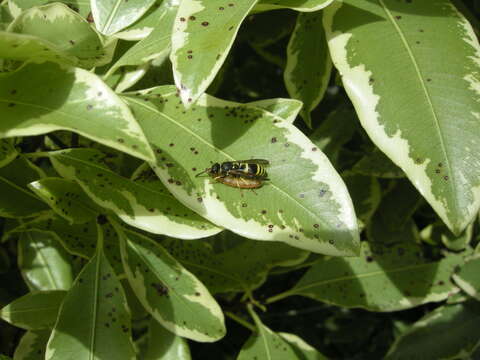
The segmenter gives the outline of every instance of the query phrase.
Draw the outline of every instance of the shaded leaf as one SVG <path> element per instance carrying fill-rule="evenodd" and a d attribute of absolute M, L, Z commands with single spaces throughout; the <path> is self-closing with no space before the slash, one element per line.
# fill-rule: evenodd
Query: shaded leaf
<path fill-rule="evenodd" d="M 45 350 L 51 331 L 49 330 L 37 330 L 35 331 L 28 331 L 24 334 L 20 340 L 18 345 L 15 350 L 14 356 L 14 360 L 43 360 L 45 355 Z"/>
<path fill-rule="evenodd" d="M 0 110 L 4 116 L 0 126 L 0 136 L 6 137 L 36 135 L 62 129 L 76 132 L 88 138 L 140 158 L 147 160 L 151 159 L 153 155 L 145 140 L 143 133 L 127 107 L 117 96 L 114 92 L 95 75 L 87 71 L 77 68 L 63 68 L 56 64 L 49 63 L 40 65 L 34 64 L 28 64 L 13 72 L 0 74 Z"/>
<path fill-rule="evenodd" d="M 40 200 L 27 188 L 27 184 L 44 176 L 43 172 L 32 163 L 22 156 L 12 161 L 5 166 L 0 168 L 0 216 L 10 218 L 26 217 L 33 216 L 43 211 L 49 208 Z"/>
<path fill-rule="evenodd" d="M 480 337 L 478 333 L 478 323 L 480 320 L 480 303 L 471 301 L 466 303 L 439 307 L 426 315 L 418 321 L 405 333 L 395 342 L 385 359 L 391 360 L 396 359 L 410 359 L 419 358 L 420 353 L 422 360 L 453 359 L 457 358 L 471 358 L 467 355 L 472 354 L 480 342 Z"/>
<path fill-rule="evenodd" d="M 205 91 L 213 80 L 225 60 L 232 45 L 241 23 L 258 0 L 246 0 L 228 3 L 222 0 L 183 0 L 180 4 L 174 24 L 172 36 L 172 50 L 170 58 L 173 65 L 175 83 L 180 92 L 180 97 L 185 105 L 189 105 L 197 100 Z"/>
<path fill-rule="evenodd" d="M 368 176 L 373 176 L 381 178 L 401 178 L 405 177 L 405 173 L 397 166 L 383 153 L 376 147 L 374 150 L 368 153 L 361 158 L 354 166 L 351 170 L 357 173 Z"/>
<path fill-rule="evenodd" d="M 219 306 L 202 283 L 173 258 L 163 247 L 144 236 L 130 231 L 124 232 L 117 225 L 116 229 L 120 237 L 122 259 L 129 282 L 142 304 L 152 316 L 166 328 L 177 335 L 201 342 L 209 342 L 218 340 L 225 335 L 225 327 L 223 314 Z"/>
<path fill-rule="evenodd" d="M 372 140 L 394 163 L 400 167 L 441 218 L 454 233 L 458 234 L 472 221 L 480 206 L 480 162 L 477 155 L 480 150 L 480 125 L 477 114 L 479 93 L 480 47 L 471 26 L 448 0 L 402 2 L 394 0 L 371 1 L 367 0 L 345 0 L 335 2 L 325 9 L 324 24 L 333 61 L 341 75 L 344 86 L 357 111 L 360 121 Z M 386 49 L 395 55 L 386 67 L 383 55 Z"/>
<path fill-rule="evenodd" d="M 312 13 L 302 13 L 298 15 L 296 26 L 291 36 L 287 49 L 287 62 L 284 73 L 284 79 L 286 87 L 291 97 L 302 101 L 304 105 L 301 114 L 308 127 L 312 127 L 312 121 L 310 113 L 320 102 L 327 88 L 331 73 L 332 65 L 322 24 L 322 15 L 319 11 Z"/>
<path fill-rule="evenodd" d="M 15 326 L 30 330 L 35 330 L 53 327 L 56 320 L 59 308 L 67 292 L 58 290 L 58 291 L 51 290 L 51 291 L 32 292 L 17 299 L 0 310 L 0 317 L 4 320 Z"/>
<path fill-rule="evenodd" d="M 162 185 L 158 186 L 159 180 L 151 182 L 145 180 L 136 182 L 122 177 L 108 169 L 102 160 L 105 156 L 101 151 L 86 149 L 71 149 L 50 153 L 50 158 L 56 170 L 66 178 L 76 180 L 91 199 L 99 205 L 112 211 L 128 224 L 152 233 L 163 234 L 185 239 L 191 239 L 205 237 L 218 233 L 221 229 L 209 223 L 199 216 L 179 203 Z M 151 178 L 153 174 L 147 170 L 143 175 L 147 179 Z"/>
<path fill-rule="evenodd" d="M 101 248 L 101 243 L 92 259 L 87 263 L 76 279 L 66 297 L 59 312 L 58 318 L 47 346 L 45 359 L 78 360 L 95 358 L 100 359 L 135 359 L 133 344 L 131 339 L 130 316 L 123 289 Z"/>
<path fill-rule="evenodd" d="M 191 360 L 190 352 L 187 341 L 184 339 L 166 330 L 159 322 L 152 318 L 149 323 L 148 336 L 148 343 L 145 356 L 141 359 L 148 360 Z"/>
<path fill-rule="evenodd" d="M 128 1 L 116 0 L 111 0 L 107 1 L 101 0 L 91 0 L 91 5 L 92 13 L 95 25 L 99 32 L 105 35 L 111 35 L 123 29 L 137 20 L 155 3 L 155 0 L 132 0 Z"/>
<path fill-rule="evenodd" d="M 420 235 L 422 239 L 428 243 L 442 244 L 449 249 L 455 251 L 461 251 L 467 249 L 472 239 L 473 224 L 469 225 L 463 233 L 456 237 L 443 223 L 436 223 L 427 226 L 421 231 Z"/>
<path fill-rule="evenodd" d="M 456 284 L 464 291 L 470 296 L 480 300 L 480 281 L 478 277 L 479 272 L 480 268 L 480 258 L 477 256 L 474 257 L 461 266 L 455 274 L 453 274 L 453 278 Z"/>
<path fill-rule="evenodd" d="M 73 282 L 73 270 L 70 262 L 70 258 L 59 242 L 50 235 L 37 231 L 28 231 L 20 234 L 20 238 L 18 244 L 18 266 L 25 281 L 31 290 L 68 290 Z"/>
<path fill-rule="evenodd" d="M 10 139 L 0 139 L 0 167 L 2 167 L 6 165 L 17 157 L 17 152 L 12 143 Z"/>
<path fill-rule="evenodd" d="M 227 228 L 247 238 L 281 241 L 307 250 L 334 255 L 354 255 L 358 248 L 358 235 L 356 222 L 350 198 L 341 179 L 323 154 L 294 126 L 270 113 L 255 107 L 224 101 L 208 96 L 202 96 L 198 103 L 189 110 L 183 110 L 174 89 L 170 87 L 160 87 L 149 91 L 141 97 L 135 96 L 126 97 L 157 155 L 157 162 L 153 168 L 162 181 L 177 199 L 217 225 Z M 212 181 L 206 177 L 195 177 L 199 172 L 214 162 L 253 158 L 267 159 L 270 163 L 268 170 L 269 179 L 260 190 L 243 193 L 237 189 Z"/>
<path fill-rule="evenodd" d="M 283 333 L 278 333 L 290 346 L 300 360 L 327 360 L 327 357 L 320 353 L 314 348 L 299 337 L 297 335 L 289 333 L 285 333 L 281 332 Z"/>

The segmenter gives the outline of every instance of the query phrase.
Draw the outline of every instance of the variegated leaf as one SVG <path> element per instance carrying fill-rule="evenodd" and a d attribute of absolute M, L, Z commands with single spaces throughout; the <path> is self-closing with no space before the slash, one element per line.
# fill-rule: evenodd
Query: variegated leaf
<path fill-rule="evenodd" d="M 35 331 L 28 331 L 24 334 L 20 340 L 18 345 L 15 350 L 13 359 L 17 360 L 43 360 L 45 355 L 45 350 L 51 331 L 49 330 L 37 330 Z"/>
<path fill-rule="evenodd" d="M 13 72 L 0 74 L 0 109 L 3 119 L 0 125 L 0 137 L 26 136 L 42 134 L 61 129 L 76 132 L 88 138 L 145 160 L 153 160 L 153 155 L 139 126 L 127 107 L 107 85 L 100 80 L 95 74 L 82 69 L 64 67 L 51 63 L 43 64 L 28 64 Z"/>
<path fill-rule="evenodd" d="M 478 115 L 480 56 L 480 47 L 471 26 L 448 0 L 429 1 L 363 0 L 343 0 L 335 2 L 325 9 L 324 24 L 333 61 L 341 75 L 344 86 L 357 111 L 361 123 L 375 144 L 400 167 L 451 230 L 458 235 L 471 221 L 480 208 L 480 162 L 477 155 L 480 151 L 480 121 Z M 386 59 L 385 48 L 390 55 Z"/>
<path fill-rule="evenodd" d="M 211 83 L 225 60 L 241 24 L 258 0 L 227 1 L 221 0 L 183 0 L 180 4 L 174 24 L 172 36 L 172 50 L 170 58 L 173 65 L 175 83 L 180 92 L 180 96 L 186 107 L 196 101 L 205 91 Z"/>
<path fill-rule="evenodd" d="M 301 12 L 312 12 L 320 10 L 326 7 L 331 4 L 335 0 L 284 0 L 280 1 L 276 0 L 261 0 L 258 4 L 254 9 L 255 12 L 275 10 L 282 9 L 290 9 L 295 10 Z"/>
<path fill-rule="evenodd" d="M 11 139 L 0 139 L 0 167 L 2 167 L 6 165 L 16 158 L 18 154 L 12 143 Z"/>
<path fill-rule="evenodd" d="M 189 110 L 183 109 L 178 95 L 172 87 L 160 87 L 146 91 L 142 95 L 125 97 L 137 117 L 157 155 L 154 170 L 170 191 L 183 203 L 214 223 L 248 238 L 286 242 L 292 246 L 330 255 L 355 255 L 358 249 L 358 231 L 351 201 L 344 184 L 325 156 L 295 127 L 282 119 L 257 107 L 224 101 L 205 95 Z M 195 176 L 212 163 L 250 158 L 263 158 L 270 162 L 268 169 L 269 179 L 262 188 L 254 192 L 243 193 L 237 189 L 213 181 L 206 176 Z"/>
<path fill-rule="evenodd" d="M 170 332 L 163 327 L 156 319 L 152 318 L 149 323 L 147 345 L 145 356 L 141 358 L 144 360 L 191 360 L 190 351 L 187 340 Z"/>
<path fill-rule="evenodd" d="M 210 342 L 218 340 L 224 336 L 226 331 L 223 314 L 220 307 L 204 285 L 178 262 L 161 246 L 145 236 L 129 231 L 123 231 L 120 227 L 116 226 L 120 239 L 122 259 L 128 279 L 138 298 L 142 304 L 153 317 L 169 330 L 177 335 L 201 342 Z"/>
<path fill-rule="evenodd" d="M 159 182 L 155 182 L 155 175 L 147 170 L 143 175 L 144 180 L 154 177 L 153 184 L 148 181 L 136 182 L 125 178 L 111 171 L 103 161 L 104 155 L 101 151 L 86 149 L 71 149 L 63 151 L 51 152 L 50 157 L 55 168 L 63 177 L 77 181 L 89 197 L 99 205 L 112 211 L 128 224 L 152 233 L 161 234 L 184 239 L 195 239 L 210 236 L 221 231 L 222 229 L 208 222 L 178 202 Z"/>
<path fill-rule="evenodd" d="M 298 115 L 302 107 L 302 102 L 294 99 L 282 98 L 278 98 L 274 99 L 269 99 L 256 101 L 248 103 L 249 106 L 253 106 L 261 108 L 277 116 L 282 118 L 289 123 L 293 123 Z"/>

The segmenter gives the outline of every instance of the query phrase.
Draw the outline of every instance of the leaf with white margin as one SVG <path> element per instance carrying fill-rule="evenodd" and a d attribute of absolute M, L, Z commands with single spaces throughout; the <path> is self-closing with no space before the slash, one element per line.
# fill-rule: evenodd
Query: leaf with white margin
<path fill-rule="evenodd" d="M 470 25 L 448 0 L 401 2 L 394 0 L 344 0 L 335 2 L 325 9 L 324 22 L 331 55 L 334 63 L 341 74 L 344 86 L 357 111 L 360 121 L 372 140 L 394 163 L 400 167 L 441 218 L 455 234 L 460 233 L 473 219 L 480 207 L 480 161 L 478 157 L 480 150 L 480 124 L 478 111 L 480 56 L 480 46 Z M 395 56 L 390 58 L 386 67 L 384 55 L 386 49 Z"/>
<path fill-rule="evenodd" d="M 383 153 L 377 148 L 365 155 L 353 166 L 352 171 L 363 175 L 370 176 L 374 176 L 380 178 L 385 178 L 390 179 L 401 178 L 405 177 L 405 173 L 397 166 Z"/>
<path fill-rule="evenodd" d="M 300 360 L 327 360 L 328 358 L 319 352 L 313 347 L 307 343 L 301 338 L 294 334 L 289 333 L 279 332 L 278 334 L 286 341 L 297 355 Z"/>
<path fill-rule="evenodd" d="M 27 217 L 36 215 L 43 211 L 47 210 L 48 206 L 39 199 L 27 188 L 27 184 L 44 176 L 43 172 L 37 167 L 23 156 L 20 156 L 5 166 L 0 168 L 0 216 L 10 218 Z"/>
<path fill-rule="evenodd" d="M 222 238 L 235 242 L 235 246 L 223 252 L 215 251 L 212 247 L 203 242 L 187 242 L 175 239 L 163 239 L 160 243 L 174 257 L 199 278 L 207 287 L 211 293 L 238 292 L 242 291 L 246 292 L 255 290 L 264 283 L 270 270 L 277 266 L 294 266 L 304 261 L 309 256 L 308 252 L 294 248 L 282 243 L 263 242 L 244 239 L 233 233 L 223 233 L 219 236 L 212 239 L 214 244 L 220 242 Z"/>
<path fill-rule="evenodd" d="M 158 321 L 153 318 L 151 318 L 148 329 L 146 351 L 145 356 L 141 358 L 144 360 L 191 360 L 190 350 L 187 341 L 181 337 L 174 334 L 166 330 Z"/>
<path fill-rule="evenodd" d="M 478 276 L 480 268 L 480 258 L 478 254 L 469 260 L 458 269 L 453 275 L 453 279 L 458 286 L 470 296 L 480 300 L 480 282 Z"/>
<path fill-rule="evenodd" d="M 331 4 L 335 0 L 284 0 L 280 1 L 276 0 L 262 0 L 255 6 L 254 11 L 257 12 L 274 10 L 283 9 L 290 9 L 301 12 L 312 12 L 320 10 L 326 7 Z"/>
<path fill-rule="evenodd" d="M 196 239 L 213 235 L 221 231 L 222 229 L 210 223 L 177 201 L 163 185 L 157 186 L 158 182 L 151 182 L 147 181 L 135 182 L 119 175 L 109 169 L 103 161 L 105 154 L 97 150 L 91 149 L 71 149 L 48 153 L 53 165 L 59 174 L 68 179 L 75 180 L 95 203 L 112 211 L 125 222 L 130 225 L 152 233 L 165 235 L 185 239 Z M 148 171 L 142 175 L 148 179 L 156 176 Z"/>
<path fill-rule="evenodd" d="M 95 254 L 78 275 L 70 290 L 67 294 L 58 314 L 58 318 L 48 343 L 45 359 L 50 360 L 121 359 L 135 360 L 135 354 L 131 334 L 131 319 L 124 291 L 102 250 L 102 233 L 99 228 L 99 237 L 98 246 Z"/>
<path fill-rule="evenodd" d="M 23 335 L 15 349 L 14 356 L 14 360 L 37 360 L 44 359 L 46 345 L 50 336 L 51 332 L 50 330 L 38 330 L 34 331 L 28 331 Z"/>
<path fill-rule="evenodd" d="M 139 300 L 148 312 L 167 329 L 177 335 L 201 342 L 211 342 L 216 341 L 223 337 L 226 331 L 224 321 L 224 317 L 220 307 L 204 285 L 169 254 L 160 244 L 156 243 L 146 236 L 130 231 L 124 231 L 118 225 L 114 225 L 119 236 L 122 260 L 129 281 Z"/>
<path fill-rule="evenodd" d="M 95 25 L 99 32 L 105 35 L 112 35 L 132 24 L 142 16 L 155 2 L 155 0 L 132 0 L 128 1 L 120 0 L 91 0 L 90 4 Z"/>
<path fill-rule="evenodd" d="M 70 257 L 59 242 L 53 236 L 37 231 L 29 231 L 21 233 L 18 243 L 18 267 L 25 282 L 31 291 L 60 290 L 68 290 L 71 286 L 74 278 L 72 265 L 70 261 Z"/>
<path fill-rule="evenodd" d="M 14 17 L 18 17 L 22 12 L 27 10 L 33 7 L 37 7 L 43 5 L 51 3 L 51 0 L 8 0 L 8 4 L 11 11 Z M 86 18 L 90 11 L 90 0 L 66 0 L 64 1 L 59 1 L 69 6 L 73 10 L 77 12 L 85 18 Z"/>
<path fill-rule="evenodd" d="M 77 66 L 85 68 L 90 68 L 104 64 L 109 60 L 103 48 L 103 44 L 99 35 L 83 17 L 65 5 L 60 3 L 54 3 L 38 7 L 34 7 L 25 11 L 12 22 L 8 27 L 8 31 L 17 34 L 28 35 L 37 37 L 52 45 L 61 53 L 76 59 Z"/>
<path fill-rule="evenodd" d="M 249 360 L 253 359 L 272 360 L 302 360 L 302 358 L 296 355 L 296 354 L 292 347 L 278 334 L 274 332 L 263 324 L 257 314 L 252 309 L 250 304 L 248 308 L 250 314 L 255 322 L 258 332 L 253 333 L 247 341 L 242 347 L 236 360 Z"/>
<path fill-rule="evenodd" d="M 142 65 L 154 59 L 162 61 L 162 59 L 166 59 L 170 53 L 171 45 L 172 26 L 178 9 L 178 5 L 176 1 L 170 0 L 164 0 L 158 9 L 157 22 L 154 29 L 148 36 L 137 43 L 133 46 L 119 58 L 115 64 L 110 68 L 105 76 L 107 77 L 114 73 L 120 67 L 125 66 Z"/>
<path fill-rule="evenodd" d="M 455 251 L 464 251 L 470 249 L 470 244 L 472 240 L 473 226 L 475 224 L 470 224 L 462 234 L 456 237 L 442 222 L 436 222 L 438 223 L 431 224 L 422 229 L 420 236 L 422 240 L 428 243 L 433 244 L 442 244 L 450 250 Z"/>
<path fill-rule="evenodd" d="M 385 359 L 392 360 L 414 359 L 420 357 L 424 360 L 451 359 L 471 359 L 470 355 L 477 349 L 480 342 L 480 336 L 478 330 L 478 324 L 480 320 L 480 303 L 473 301 L 452 305 L 448 305 L 440 307 L 427 314 L 419 320 L 409 329 L 399 337 L 390 349 Z"/>
<path fill-rule="evenodd" d="M 35 330 L 54 327 L 59 307 L 66 295 L 66 291 L 56 290 L 47 291 L 31 292 L 23 296 L 16 299 L 11 303 L 0 309 L 0 318 L 15 326 L 30 330 Z"/>
<path fill-rule="evenodd" d="M 153 170 L 177 199 L 215 224 L 251 239 L 281 241 L 293 246 L 320 253 L 335 255 L 356 255 L 358 250 L 358 230 L 351 200 L 342 180 L 325 156 L 297 128 L 280 118 L 257 107 L 224 101 L 204 94 L 191 109 L 184 109 L 173 86 L 165 86 L 144 91 L 142 96 L 124 96 L 149 139 L 152 148 L 156 150 L 157 160 Z M 254 157 L 270 160 L 268 171 L 269 179 L 260 190 L 246 192 L 212 181 L 207 177 L 195 177 L 199 172 L 209 166 L 212 161 L 222 162 L 231 160 L 248 159 Z"/>
<path fill-rule="evenodd" d="M 260 100 L 248 103 L 246 104 L 249 106 L 253 106 L 261 108 L 283 119 L 289 123 L 293 123 L 298 115 L 303 105 L 301 101 L 293 99 L 285 98 L 277 98 L 271 99 Z"/>
<path fill-rule="evenodd" d="M 362 250 L 360 256 L 356 258 L 324 258 L 315 263 L 292 289 L 271 298 L 266 302 L 273 302 L 294 295 L 300 295 L 330 304 L 351 308 L 361 308 L 370 311 L 386 312 L 407 309 L 430 302 L 441 302 L 459 290 L 450 280 L 450 277 L 454 271 L 455 267 L 463 262 L 463 258 L 459 255 L 450 254 L 438 261 L 425 260 L 421 255 L 421 247 L 416 241 L 418 236 L 416 228 L 413 222 L 409 222 L 404 228 L 398 231 L 389 231 L 384 224 L 376 216 L 368 229 L 369 242 L 362 242 Z"/>
<path fill-rule="evenodd" d="M 174 24 L 172 35 L 172 51 L 170 57 L 173 67 L 175 83 L 180 92 L 180 96 L 186 107 L 194 102 L 204 93 L 215 77 L 226 58 L 241 24 L 258 0 L 247 0 L 226 2 L 222 0 L 183 0 L 180 4 Z"/>
<path fill-rule="evenodd" d="M 45 178 L 28 184 L 29 188 L 46 203 L 60 216 L 64 218 L 70 223 L 83 223 L 94 220 L 99 214 L 101 210 L 96 204 L 92 202 L 79 185 L 73 181 L 60 178 L 55 178 Z"/>
<path fill-rule="evenodd" d="M 12 144 L 12 143 L 11 139 L 0 139 L 0 167 L 2 167 L 6 165 L 12 161 L 16 158 L 18 154 L 15 148 Z"/>
<path fill-rule="evenodd" d="M 0 125 L 0 137 L 26 136 L 43 134 L 57 130 L 67 130 L 75 132 L 90 139 L 145 160 L 155 159 L 142 131 L 129 109 L 107 85 L 96 75 L 83 69 L 63 67 L 52 63 L 38 64 L 28 64 L 13 72 L 0 74 L 0 110 L 3 119 Z"/>
<path fill-rule="evenodd" d="M 322 24 L 322 12 L 316 12 L 314 13 L 300 13 L 297 18 L 296 26 L 290 38 L 287 49 L 287 61 L 284 73 L 284 79 L 285 85 L 291 97 L 302 101 L 304 105 L 301 114 L 307 126 L 312 127 L 311 111 L 317 106 L 323 97 L 328 85 L 332 69 L 332 65 Z"/>

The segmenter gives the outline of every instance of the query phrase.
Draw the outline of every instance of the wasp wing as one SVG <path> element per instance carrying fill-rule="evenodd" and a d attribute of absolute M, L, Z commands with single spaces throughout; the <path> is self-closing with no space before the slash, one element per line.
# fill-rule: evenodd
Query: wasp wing
<path fill-rule="evenodd" d="M 249 159 L 247 160 L 238 160 L 235 162 L 242 163 L 246 163 L 257 164 L 264 165 L 268 165 L 271 163 L 267 160 L 263 159 Z"/>

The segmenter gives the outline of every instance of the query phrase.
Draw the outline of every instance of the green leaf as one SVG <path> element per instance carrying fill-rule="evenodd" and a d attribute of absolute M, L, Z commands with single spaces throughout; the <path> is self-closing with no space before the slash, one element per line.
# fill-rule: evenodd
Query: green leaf
<path fill-rule="evenodd" d="M 152 318 L 149 323 L 148 336 L 148 342 L 145 357 L 142 357 L 143 360 L 191 360 L 190 351 L 186 340 L 166 330 L 159 322 Z"/>
<path fill-rule="evenodd" d="M 312 12 L 320 10 L 326 7 L 331 4 L 335 0 L 285 0 L 281 1 L 275 0 L 261 0 L 258 4 L 254 9 L 256 12 L 283 9 L 290 9 L 295 10 L 301 12 Z"/>
<path fill-rule="evenodd" d="M 22 12 L 33 7 L 36 7 L 41 5 L 45 5 L 51 2 L 51 0 L 9 0 L 8 4 L 12 13 L 14 17 L 18 17 Z M 76 11 L 80 14 L 85 18 L 86 18 L 90 11 L 90 1 L 80 0 L 67 0 L 63 1 L 59 1 L 69 6 L 72 10 Z"/>
<path fill-rule="evenodd" d="M 469 248 L 469 245 L 472 240 L 473 224 L 469 225 L 463 233 L 456 237 L 443 223 L 436 223 L 427 226 L 421 231 L 420 235 L 423 241 L 428 242 L 426 243 L 442 244 L 449 249 L 453 251 L 461 251 Z"/>
<path fill-rule="evenodd" d="M 205 237 L 218 233 L 221 229 L 211 224 L 178 202 L 160 183 L 155 176 L 147 171 L 143 173 L 145 180 L 135 182 L 120 176 L 108 169 L 102 160 L 105 156 L 101 151 L 87 149 L 72 149 L 63 151 L 50 152 L 50 158 L 56 170 L 65 178 L 76 180 L 92 200 L 101 206 L 111 210 L 124 221 L 130 225 L 152 233 L 161 234 L 186 239 L 192 239 Z M 147 180 L 151 177 L 155 177 L 153 182 Z"/>
<path fill-rule="evenodd" d="M 10 139 L 0 139 L 0 167 L 2 167 L 6 165 L 16 158 L 18 154 L 12 143 Z"/>
<path fill-rule="evenodd" d="M 301 114 L 306 124 L 310 127 L 312 126 L 312 121 L 310 113 L 320 102 L 327 88 L 331 73 L 332 66 L 324 31 L 322 25 L 322 15 L 319 11 L 314 13 L 302 13 L 298 15 L 296 26 L 291 36 L 287 49 L 287 62 L 284 74 L 284 79 L 287 90 L 291 97 L 302 101 L 304 105 Z"/>
<path fill-rule="evenodd" d="M 49 208 L 35 196 L 32 192 L 27 189 L 27 184 L 44 176 L 43 172 L 22 156 L 10 162 L 8 165 L 0 168 L 0 216 L 10 218 L 26 217 L 33 216 Z"/>
<path fill-rule="evenodd" d="M 480 301 L 480 282 L 478 278 L 480 267 L 480 259 L 478 255 L 474 257 L 461 266 L 455 274 L 453 274 L 453 278 L 456 284 L 464 291 L 469 295 Z"/>
<path fill-rule="evenodd" d="M 84 18 L 65 5 L 60 3 L 55 3 L 31 8 L 21 13 L 9 26 L 8 30 L 13 33 L 37 37 L 48 44 L 53 45 L 54 49 L 60 53 L 64 54 L 66 58 L 73 58 L 78 66 L 89 68 L 104 64 L 109 60 L 104 51 L 102 41 L 100 37 Z M 38 60 L 34 58 L 34 62 L 38 62 Z"/>
<path fill-rule="evenodd" d="M 478 331 L 478 323 L 480 320 L 480 303 L 471 301 L 466 303 L 439 307 L 426 315 L 418 321 L 405 333 L 395 342 L 385 359 L 392 360 L 412 359 L 418 358 L 421 353 L 422 360 L 452 359 L 468 359 L 477 347 L 480 341 L 480 337 Z"/>
<path fill-rule="evenodd" d="M 0 6 L 0 30 L 5 30 L 10 22 L 13 20 L 13 16 L 12 16 L 10 11 L 8 8 L 8 2 L 3 2 Z"/>
<path fill-rule="evenodd" d="M 405 177 L 405 173 L 397 166 L 383 153 L 376 147 L 374 150 L 368 153 L 361 158 L 354 166 L 351 170 L 357 173 L 368 176 L 375 176 L 375 177 L 391 179 L 397 178 L 401 178 Z"/>
<path fill-rule="evenodd" d="M 15 350 L 14 357 L 15 360 L 39 360 L 44 359 L 46 345 L 48 341 L 51 331 L 49 330 L 37 330 L 35 331 L 27 331 L 22 337 L 18 345 Z"/>
<path fill-rule="evenodd" d="M 20 234 L 20 238 L 18 244 L 18 265 L 24 279 L 31 290 L 69 290 L 73 281 L 73 270 L 70 262 L 70 258 L 58 241 L 51 235 L 36 231 L 29 231 Z"/>
<path fill-rule="evenodd" d="M 70 223 L 84 223 L 95 219 L 101 210 L 90 199 L 83 191 L 79 185 L 72 181 L 59 178 L 45 178 L 29 184 L 29 188 L 51 207 L 58 215 L 63 217 Z"/>
<path fill-rule="evenodd" d="M 53 327 L 56 320 L 59 307 L 65 297 L 66 291 L 51 291 L 31 292 L 17 299 L 0 310 L 0 318 L 10 323 L 15 326 L 30 330 L 35 330 Z"/>
<path fill-rule="evenodd" d="M 264 325 L 249 305 L 249 311 L 255 322 L 258 332 L 251 335 L 247 341 L 243 346 L 236 360 L 249 360 L 253 359 L 272 360 L 301 360 L 302 358 L 297 356 L 294 351 L 284 339 Z"/>
<path fill-rule="evenodd" d="M 208 96 L 202 96 L 197 104 L 188 110 L 183 109 L 173 87 L 160 87 L 149 91 L 141 97 L 133 96 L 125 97 L 135 114 L 156 152 L 157 160 L 154 169 L 162 181 L 177 199 L 215 224 L 252 239 L 282 241 L 291 245 L 316 252 L 334 255 L 355 255 L 358 249 L 358 230 L 350 198 L 342 181 L 325 156 L 294 126 L 270 113 L 255 107 L 224 101 Z M 253 158 L 266 158 L 271 164 L 268 169 L 269 179 L 260 190 L 243 192 L 239 190 L 213 181 L 207 177 L 195 177 L 199 172 L 215 162 Z"/>
<path fill-rule="evenodd" d="M 480 47 L 471 26 L 448 0 L 429 1 L 361 0 L 345 0 L 335 2 L 325 9 L 324 24 L 333 61 L 342 76 L 344 86 L 357 111 L 360 121 L 372 140 L 394 163 L 400 167 L 441 218 L 454 233 L 458 234 L 472 221 L 480 206 L 480 162 L 478 162 L 480 125 L 477 114 L 479 93 Z M 385 49 L 396 56 L 386 64 L 384 55 Z"/>
<path fill-rule="evenodd" d="M 0 110 L 4 119 L 0 124 L 0 136 L 4 137 L 38 135 L 57 130 L 67 130 L 76 132 L 88 138 L 145 160 L 152 160 L 153 156 L 142 132 L 127 106 L 120 100 L 114 92 L 95 75 L 87 71 L 77 68 L 63 68 L 55 64 L 47 63 L 41 65 L 29 64 L 22 67 L 16 71 L 0 75 Z"/>
<path fill-rule="evenodd" d="M 295 334 L 287 333 L 278 333 L 290 346 L 300 360 L 327 360 L 328 358 L 322 354 L 318 352 L 318 351 Z"/>
<path fill-rule="evenodd" d="M 449 281 L 455 267 L 462 263 L 462 257 L 457 255 L 450 255 L 439 261 L 432 261 L 421 258 L 421 248 L 416 242 L 416 228 L 411 221 L 402 230 L 390 231 L 380 220 L 376 219 L 372 223 L 368 233 L 372 244 L 363 241 L 361 255 L 357 258 L 327 258 L 321 259 L 308 270 L 293 289 L 272 298 L 269 303 L 291 295 L 300 295 L 339 306 L 363 308 L 372 311 L 395 311 L 409 308 L 430 302 L 440 302 L 459 290 Z"/>
<path fill-rule="evenodd" d="M 161 243 L 170 253 L 203 282 L 212 293 L 217 293 L 241 291 L 246 292 L 254 290 L 263 284 L 270 270 L 276 266 L 292 266 L 301 263 L 308 257 L 308 253 L 281 243 L 268 243 L 243 239 L 233 233 L 223 233 L 214 238 L 214 244 L 218 244 L 224 238 L 237 244 L 223 252 L 216 252 L 212 247 L 203 242 L 189 242 L 173 239 L 164 239 Z"/>
<path fill-rule="evenodd" d="M 154 59 L 157 61 L 161 62 L 168 57 L 171 47 L 171 37 L 173 24 L 178 7 L 177 4 L 171 1 L 163 1 L 157 11 L 157 22 L 152 32 L 144 39 L 140 41 L 133 46 L 118 59 L 114 65 L 112 65 L 106 75 L 107 77 L 114 73 L 117 69 L 123 66 L 129 66 L 145 64 Z"/>
<path fill-rule="evenodd" d="M 274 99 L 269 99 L 256 101 L 248 103 L 249 106 L 253 106 L 261 108 L 281 118 L 290 123 L 293 123 L 299 113 L 301 109 L 303 104 L 299 101 L 294 99 L 282 98 L 278 98 Z"/>
<path fill-rule="evenodd" d="M 172 50 L 170 58 L 173 65 L 175 83 L 180 92 L 180 97 L 185 105 L 189 105 L 197 100 L 205 91 L 211 83 L 225 60 L 241 24 L 258 0 L 246 0 L 228 3 L 223 0 L 183 0 L 180 4 L 174 24 L 174 28 L 172 36 Z"/>
<path fill-rule="evenodd" d="M 91 0 L 91 5 L 92 13 L 96 28 L 104 35 L 111 35 L 123 29 L 137 20 L 155 3 L 155 0 L 132 0 L 128 1 L 118 0 Z"/>
<path fill-rule="evenodd" d="M 131 335 L 130 314 L 123 289 L 113 270 L 103 252 L 100 242 L 95 254 L 79 274 L 67 295 L 60 309 L 58 318 L 47 346 L 45 359 L 50 360 L 58 359 L 65 360 L 102 359 L 135 359 L 135 355 Z"/>
<path fill-rule="evenodd" d="M 223 314 L 219 306 L 203 284 L 171 256 L 163 247 L 144 236 L 130 231 L 126 232 L 115 226 L 120 238 L 122 259 L 128 279 L 140 301 L 150 314 L 166 328 L 177 335 L 201 342 L 211 342 L 222 338 L 226 333 Z"/>

